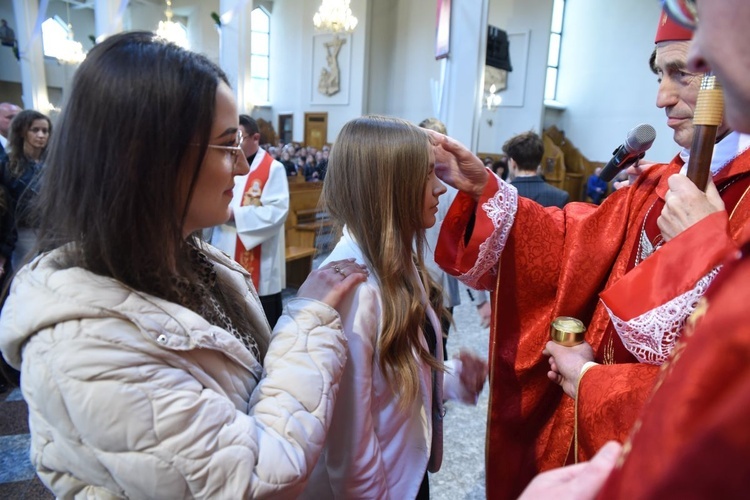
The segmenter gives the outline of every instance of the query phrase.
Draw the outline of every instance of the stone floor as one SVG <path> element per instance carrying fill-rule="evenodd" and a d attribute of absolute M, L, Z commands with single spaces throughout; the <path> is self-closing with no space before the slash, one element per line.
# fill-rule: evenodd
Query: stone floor
<path fill-rule="evenodd" d="M 18 388 L 0 395 L 0 498 L 4 499 L 25 500 L 50 499 L 55 498 L 37 478 L 34 469 L 29 460 L 28 452 L 29 448 L 28 419 L 27 407 Z"/>
<path fill-rule="evenodd" d="M 444 424 L 444 457 L 441 471 L 430 476 L 431 497 L 436 500 L 485 499 L 484 449 L 487 403 L 487 393 L 486 388 L 475 408 L 450 402 L 446 403 L 447 411 Z M 36 476 L 28 457 L 29 438 L 26 406 L 19 389 L 0 394 L 0 499 L 28 500 L 53 498 Z M 478 316 L 466 293 L 462 290 L 463 304 L 454 308 L 454 323 L 448 341 L 449 356 L 464 346 L 486 357 L 488 348 L 488 330 L 480 327 Z M 289 298 L 295 291 L 289 289 L 284 295 Z"/>
<path fill-rule="evenodd" d="M 444 455 L 441 471 L 430 476 L 431 499 L 436 500 L 476 500 L 485 499 L 485 440 L 488 393 L 486 385 L 476 407 L 463 405 L 452 402 L 446 403 L 447 411 L 444 422 Z M 447 347 L 449 357 L 461 348 L 471 349 L 484 357 L 487 356 L 489 344 L 489 329 L 481 327 L 475 306 L 470 303 L 467 294 L 462 286 L 462 304 L 454 308 L 454 324 L 449 335 Z"/>

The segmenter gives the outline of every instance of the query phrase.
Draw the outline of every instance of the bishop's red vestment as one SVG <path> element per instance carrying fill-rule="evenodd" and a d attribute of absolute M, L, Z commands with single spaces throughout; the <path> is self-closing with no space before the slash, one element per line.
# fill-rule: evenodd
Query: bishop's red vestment
<path fill-rule="evenodd" d="M 659 367 L 642 363 L 626 348 L 614 328 L 606 307 L 599 302 L 599 294 L 619 281 L 645 255 L 643 245 L 659 248 L 658 235 L 643 236 L 653 230 L 667 190 L 667 178 L 681 169 L 683 161 L 677 156 L 670 164 L 654 166 L 641 175 L 632 187 L 614 192 L 601 206 L 583 203 L 569 203 L 564 209 L 544 208 L 530 200 L 518 197 L 513 189 L 492 174 L 478 203 L 460 192 L 444 220 L 435 259 L 446 270 L 474 288 L 493 290 L 493 316 L 490 340 L 490 394 L 487 443 L 487 498 L 516 498 L 536 473 L 573 462 L 575 403 L 545 376 L 550 366 L 542 351 L 549 338 L 549 323 L 557 316 L 575 316 L 587 325 L 586 339 L 593 347 L 597 362 L 613 365 L 592 368 L 581 380 L 579 408 L 580 458 L 585 458 L 595 451 L 602 439 L 625 439 L 652 385 Z M 713 178 L 731 214 L 728 234 L 735 237 L 750 218 L 750 197 L 743 196 L 750 185 L 750 152 L 744 151 Z M 693 276 L 683 277 L 693 285 L 706 275 L 698 272 Z M 622 390 L 635 381 L 641 385 L 631 390 Z M 619 400 L 610 398 L 620 391 Z"/>
<path fill-rule="evenodd" d="M 707 246 L 711 261 L 722 246 L 727 259 L 685 328 L 683 336 L 658 374 L 653 392 L 633 428 L 630 440 L 625 444 L 622 458 L 599 494 L 601 499 L 746 498 L 750 473 L 750 330 L 750 229 L 746 231 L 740 251 L 715 229 L 726 228 L 727 214 L 714 214 L 679 235 L 683 240 L 680 245 L 666 245 L 662 251 L 671 253 L 669 260 L 687 262 L 695 260 L 694 254 Z M 672 286 L 675 269 L 636 269 L 632 274 L 635 287 L 639 279 L 650 279 L 655 286 Z M 709 218 L 720 220 L 719 224 Z"/>

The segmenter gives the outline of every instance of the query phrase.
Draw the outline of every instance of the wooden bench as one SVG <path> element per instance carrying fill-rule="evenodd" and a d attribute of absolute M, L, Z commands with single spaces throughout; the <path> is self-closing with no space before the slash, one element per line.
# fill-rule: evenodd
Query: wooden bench
<path fill-rule="evenodd" d="M 286 245 L 296 247 L 314 247 L 314 234 L 312 239 L 299 231 L 297 227 L 299 223 L 309 222 L 311 217 L 313 217 L 317 214 L 322 187 L 322 183 L 318 182 L 306 182 L 304 183 L 290 183 L 289 187 L 290 193 L 290 203 L 289 212 L 285 224 L 285 229 Z"/>
<path fill-rule="evenodd" d="M 286 245 L 298 247 L 314 247 L 320 250 L 325 250 L 318 237 L 330 233 L 334 225 L 320 205 L 320 198 L 322 190 L 322 182 L 300 183 L 290 184 L 290 207 L 285 226 Z"/>
<path fill-rule="evenodd" d="M 321 242 L 319 236 L 328 235 L 332 231 L 333 223 L 326 212 L 319 207 L 314 208 L 300 209 L 296 211 L 297 221 L 294 227 L 298 241 L 301 245 L 314 247 L 319 251 L 324 250 L 328 250 L 327 245 Z"/>
<path fill-rule="evenodd" d="M 286 246 L 286 275 L 287 287 L 299 288 L 312 270 L 312 261 L 317 249 L 313 247 L 306 247 Z"/>
<path fill-rule="evenodd" d="M 331 238 L 327 238 L 324 242 L 322 237 L 330 235 L 333 229 L 334 224 L 329 218 L 321 218 L 311 222 L 299 223 L 295 226 L 300 242 L 307 246 L 312 246 L 318 251 L 330 251 L 330 242 Z"/>
<path fill-rule="evenodd" d="M 319 204 L 322 188 L 322 182 L 290 182 L 290 208 L 285 224 L 287 286 L 298 288 L 304 281 L 312 270 L 312 261 L 322 245 L 319 243 L 318 236 L 330 233 L 333 224 Z"/>
<path fill-rule="evenodd" d="M 306 221 L 313 220 L 321 213 L 321 209 L 316 205 L 316 207 L 310 208 L 301 208 L 296 210 L 296 213 L 298 222 L 302 222 Z"/>

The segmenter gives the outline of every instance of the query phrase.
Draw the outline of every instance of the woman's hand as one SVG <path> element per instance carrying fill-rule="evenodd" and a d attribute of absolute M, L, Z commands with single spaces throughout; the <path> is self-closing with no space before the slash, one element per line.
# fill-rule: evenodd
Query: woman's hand
<path fill-rule="evenodd" d="M 593 350 L 587 342 L 571 347 L 566 347 L 550 341 L 546 344 L 543 354 L 550 356 L 549 360 L 550 370 L 548 373 L 548 378 L 562 387 L 566 394 L 575 400 L 578 381 L 584 364 L 594 360 L 594 355 Z"/>
<path fill-rule="evenodd" d="M 460 143 L 446 136 L 430 130 L 426 130 L 430 135 L 434 150 L 435 158 L 435 172 L 440 179 L 453 187 L 472 196 L 477 201 L 486 185 L 489 175 L 482 161 Z"/>
<path fill-rule="evenodd" d="M 365 282 L 370 273 L 364 265 L 357 264 L 353 258 L 345 260 L 333 261 L 312 272 L 298 290 L 297 297 L 312 298 L 325 303 L 334 308 L 338 307 L 344 297 L 359 284 Z"/>

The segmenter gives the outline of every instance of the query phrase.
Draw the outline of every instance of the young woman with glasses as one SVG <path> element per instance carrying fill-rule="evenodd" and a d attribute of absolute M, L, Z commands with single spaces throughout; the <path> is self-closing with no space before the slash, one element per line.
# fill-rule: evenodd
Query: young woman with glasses
<path fill-rule="evenodd" d="M 0 318 L 0 347 L 6 360 L 22 372 L 21 387 L 29 408 L 32 460 L 43 483 L 61 498 L 234 498 L 291 497 L 300 491 L 321 451 L 346 356 L 344 336 L 336 306 L 367 274 L 349 259 L 334 262 L 313 273 L 290 302 L 272 334 L 248 274 L 230 258 L 197 239 L 200 230 L 226 221 L 235 177 L 248 171 L 247 160 L 239 153 L 238 111 L 224 72 L 206 58 L 144 32 L 115 35 L 96 45 L 78 69 L 48 160 L 40 201 L 42 254 L 18 272 Z"/>

